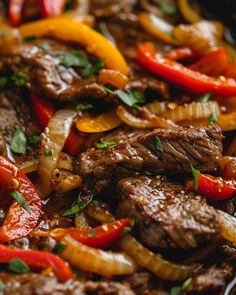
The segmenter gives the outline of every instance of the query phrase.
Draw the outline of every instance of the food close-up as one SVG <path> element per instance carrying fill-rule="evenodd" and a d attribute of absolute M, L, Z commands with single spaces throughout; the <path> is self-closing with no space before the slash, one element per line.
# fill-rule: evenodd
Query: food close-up
<path fill-rule="evenodd" d="M 1 0 L 0 5 L 0 295 L 217 295 L 236 295 L 236 29 L 236 1 L 141 0 Z"/>

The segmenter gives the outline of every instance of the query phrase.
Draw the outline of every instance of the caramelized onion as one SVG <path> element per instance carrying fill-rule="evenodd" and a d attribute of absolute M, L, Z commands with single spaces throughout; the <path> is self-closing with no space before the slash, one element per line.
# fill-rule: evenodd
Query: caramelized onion
<path fill-rule="evenodd" d="M 236 247 L 236 218 L 225 212 L 220 210 L 218 210 L 218 211 L 220 218 L 221 234 L 223 238 L 232 243 L 233 246 Z"/>
<path fill-rule="evenodd" d="M 149 270 L 162 279 L 167 280 L 174 281 L 183 280 L 187 278 L 191 274 L 194 269 L 194 266 L 180 265 L 164 260 L 160 254 L 156 254 L 150 251 L 130 235 L 127 235 L 121 239 L 120 245 L 121 249 L 127 253 L 131 257 L 141 266 Z"/>
<path fill-rule="evenodd" d="M 124 89 L 127 84 L 129 81 L 128 77 L 120 72 L 115 70 L 103 69 L 99 72 L 98 81 L 99 83 L 103 84 L 107 84 L 119 89 Z"/>
<path fill-rule="evenodd" d="M 55 114 L 50 120 L 44 132 L 41 136 L 41 143 L 39 163 L 38 168 L 39 180 L 38 184 L 38 188 L 42 196 L 47 197 L 52 190 L 52 186 L 51 179 L 52 181 L 53 172 L 57 167 L 59 159 L 60 154 L 71 129 L 76 112 L 72 110 L 63 109 L 56 112 Z"/>
<path fill-rule="evenodd" d="M 181 13 L 183 17 L 186 21 L 190 23 L 194 23 L 199 21 L 203 19 L 194 11 L 194 10 L 191 6 L 189 2 L 189 0 L 178 0 L 178 6 Z"/>
<path fill-rule="evenodd" d="M 19 165 L 19 169 L 23 171 L 25 174 L 34 172 L 36 171 L 38 166 L 38 161 L 39 163 L 38 159 L 34 159 L 32 160 L 31 160 L 24 162 Z"/>
<path fill-rule="evenodd" d="M 137 128 L 149 129 L 156 128 L 169 128 L 173 129 L 179 127 L 169 120 L 164 119 L 166 118 L 158 117 L 153 117 L 153 118 L 149 120 L 143 119 L 137 117 L 132 114 L 122 106 L 118 106 L 117 110 L 117 114 L 123 122 L 130 126 Z"/>
<path fill-rule="evenodd" d="M 224 156 L 220 161 L 220 168 L 221 174 L 224 180 L 225 179 L 236 179 L 236 157 L 234 157 Z"/>
<path fill-rule="evenodd" d="M 78 242 L 69 236 L 65 236 L 62 240 L 61 243 L 65 244 L 66 246 L 65 250 L 62 252 L 61 256 L 70 263 L 75 266 L 83 270 L 99 274 L 106 277 L 111 277 L 117 275 L 126 275 L 134 273 L 136 270 L 136 265 L 134 261 L 125 254 L 121 253 L 117 253 L 106 251 L 101 250 L 89 247 Z"/>

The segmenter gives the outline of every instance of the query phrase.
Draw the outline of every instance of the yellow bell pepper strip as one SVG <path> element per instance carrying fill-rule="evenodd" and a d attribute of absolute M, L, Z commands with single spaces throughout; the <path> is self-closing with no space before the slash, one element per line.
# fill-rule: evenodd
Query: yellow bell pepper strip
<path fill-rule="evenodd" d="M 178 6 L 181 13 L 183 17 L 186 21 L 190 23 L 194 23 L 199 21 L 203 19 L 194 11 L 194 9 L 190 6 L 189 1 L 190 0 L 178 0 Z"/>
<path fill-rule="evenodd" d="M 19 27 L 19 33 L 23 36 L 31 36 L 31 35 L 39 37 L 44 36 L 48 36 L 53 37 L 60 40 L 74 42 L 79 44 L 84 47 L 91 54 L 103 59 L 107 68 L 119 71 L 124 74 L 128 74 L 128 68 L 127 64 L 122 55 L 116 47 L 108 40 L 100 34 L 86 25 L 68 17 L 57 17 L 55 18 L 50 18 L 37 21 L 25 24 Z"/>

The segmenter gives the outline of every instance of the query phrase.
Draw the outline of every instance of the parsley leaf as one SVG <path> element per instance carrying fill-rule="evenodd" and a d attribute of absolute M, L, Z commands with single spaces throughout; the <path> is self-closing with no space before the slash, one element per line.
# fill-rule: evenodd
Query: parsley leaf
<path fill-rule="evenodd" d="M 27 42 L 32 41 L 36 39 L 36 36 L 34 35 L 28 35 L 30 36 L 25 36 L 23 37 L 23 41 Z"/>
<path fill-rule="evenodd" d="M 44 42 L 42 43 L 38 46 L 41 50 L 46 51 L 50 50 L 51 48 L 51 47 L 48 43 Z"/>
<path fill-rule="evenodd" d="M 59 242 L 58 244 L 57 242 L 54 248 L 53 251 L 54 254 L 60 254 L 66 249 L 67 245 Z"/>
<path fill-rule="evenodd" d="M 177 9 L 176 5 L 173 3 L 174 4 L 169 3 L 161 2 L 159 6 L 162 12 L 167 15 L 174 15 L 176 13 Z"/>
<path fill-rule="evenodd" d="M 27 81 L 27 77 L 26 74 L 25 74 L 22 72 L 17 72 L 13 74 L 12 79 L 15 85 L 18 86 L 23 86 L 25 85 Z"/>
<path fill-rule="evenodd" d="M 78 112 L 81 111 L 87 110 L 93 108 L 93 105 L 88 103 L 79 103 L 76 105 L 76 109 Z"/>
<path fill-rule="evenodd" d="M 128 91 L 126 92 L 121 90 L 117 90 L 113 92 L 124 102 L 124 103 L 130 107 L 138 107 L 138 105 L 143 103 L 145 102 L 145 98 L 143 93 L 139 91 Z"/>
<path fill-rule="evenodd" d="M 38 144 L 39 143 L 41 138 L 39 134 L 35 134 L 31 135 L 28 139 L 28 144 Z"/>
<path fill-rule="evenodd" d="M 19 258 L 15 258 L 11 260 L 10 259 L 9 266 L 9 270 L 13 271 L 13 272 L 21 274 L 28 273 L 30 270 L 29 266 L 24 262 L 20 259 Z"/>
<path fill-rule="evenodd" d="M 12 151 L 18 154 L 25 154 L 26 150 L 27 143 L 26 136 L 25 136 L 23 128 L 19 126 L 16 126 L 15 129 L 15 131 L 11 140 L 11 142 L 10 147 Z"/>
<path fill-rule="evenodd" d="M 163 152 L 163 145 L 160 138 L 158 137 L 156 137 L 156 139 L 155 146 L 157 150 Z"/>
<path fill-rule="evenodd" d="M 62 65 L 66 67 L 85 67 L 89 65 L 90 64 L 89 60 L 87 56 L 83 51 L 79 50 L 78 51 L 68 52 L 60 52 L 58 55 L 63 58 L 62 59 L 60 63 L 60 65 Z"/>
<path fill-rule="evenodd" d="M 86 78 L 87 77 L 92 76 L 90 75 L 96 74 L 104 67 L 104 63 L 105 64 L 103 59 L 99 59 L 96 63 L 92 64 L 91 63 L 82 71 L 81 75 Z"/>
<path fill-rule="evenodd" d="M 31 211 L 29 207 L 29 205 L 25 199 L 20 193 L 15 190 L 13 191 L 12 191 L 8 194 L 12 197 L 25 209 L 28 213 L 31 213 Z"/>
<path fill-rule="evenodd" d="M 96 143 L 96 147 L 100 149 L 106 149 L 110 147 L 114 146 L 118 143 L 115 141 L 108 141 L 100 140 L 100 142 L 98 143 Z"/>
<path fill-rule="evenodd" d="M 47 148 L 44 152 L 44 156 L 47 157 L 51 157 L 52 155 L 52 150 L 48 149 Z"/>
<path fill-rule="evenodd" d="M 5 287 L 5 285 L 1 280 L 0 282 L 0 291 L 3 291 Z"/>
<path fill-rule="evenodd" d="M 207 123 L 209 125 L 217 121 L 217 117 L 215 113 L 212 113 L 209 117 Z"/>
<path fill-rule="evenodd" d="M 198 182 L 200 171 L 197 169 L 196 169 L 191 165 L 192 172 L 194 180 L 194 190 L 196 190 L 197 192 L 198 188 Z"/>
<path fill-rule="evenodd" d="M 208 102 L 210 98 L 211 98 L 213 94 L 211 93 L 206 93 L 196 98 L 196 101 L 199 102 L 204 103 Z"/>
<path fill-rule="evenodd" d="M 6 77 L 0 77 L 0 90 L 6 87 L 8 83 L 8 78 Z"/>
<path fill-rule="evenodd" d="M 83 200 L 81 198 L 81 193 L 78 197 L 78 198 L 75 204 L 70 207 L 72 208 L 70 208 L 63 213 L 63 215 L 64 217 L 73 215 L 80 212 L 84 210 L 88 204 L 92 201 L 92 198 L 87 199 Z"/>

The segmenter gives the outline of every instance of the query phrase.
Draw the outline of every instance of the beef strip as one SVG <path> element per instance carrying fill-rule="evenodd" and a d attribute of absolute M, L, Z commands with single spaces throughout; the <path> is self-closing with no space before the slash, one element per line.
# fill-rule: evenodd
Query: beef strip
<path fill-rule="evenodd" d="M 192 128 L 175 130 L 157 129 L 142 136 L 130 139 L 125 142 L 104 150 L 91 150 L 80 154 L 75 164 L 75 172 L 83 178 L 85 183 L 91 189 L 93 193 L 99 193 L 108 187 L 112 182 L 124 177 L 136 175 L 140 173 L 148 175 L 152 174 L 156 175 L 160 173 L 191 173 L 191 165 L 203 172 L 214 172 L 217 168 L 222 155 L 222 142 L 221 144 L 222 135 L 221 128 L 212 126 L 203 128 Z M 161 148 L 156 145 L 157 138 L 161 141 Z"/>
<path fill-rule="evenodd" d="M 128 285 L 107 281 L 96 282 L 90 281 L 83 282 L 75 281 L 71 280 L 65 283 L 59 283 L 55 277 L 47 277 L 39 274 L 35 274 L 13 275 L 4 273 L 0 273 L 0 280 L 5 284 L 4 295 L 93 295 L 134 295 L 133 291 L 129 287 Z"/>
<path fill-rule="evenodd" d="M 207 204 L 204 198 L 194 192 L 190 192 L 181 184 L 177 182 L 171 181 L 162 176 L 152 177 L 141 176 L 129 178 L 119 180 L 116 186 L 117 197 L 119 202 L 116 214 L 119 217 L 127 217 L 134 218 L 136 222 L 137 232 L 138 237 L 147 247 L 182 248 L 189 248 L 196 247 L 204 242 L 218 238 L 219 230 L 219 223 L 216 210 Z"/>
<path fill-rule="evenodd" d="M 27 78 L 26 86 L 29 89 L 49 98 L 61 100 L 66 100 L 75 98 L 84 97 L 94 98 L 98 99 L 107 96 L 107 93 L 103 87 L 94 82 L 94 77 L 90 77 L 86 79 L 82 78 L 76 70 L 72 67 L 68 68 L 60 64 L 61 58 L 58 53 L 63 52 L 71 52 L 76 50 L 73 47 L 56 40 L 41 39 L 37 39 L 32 41 L 14 45 L 9 48 L 7 52 L 0 57 L 0 65 L 2 62 L 1 71 L 4 72 L 21 72 L 25 74 Z M 46 44 L 50 46 L 50 50 L 42 49 L 42 44 Z"/>

